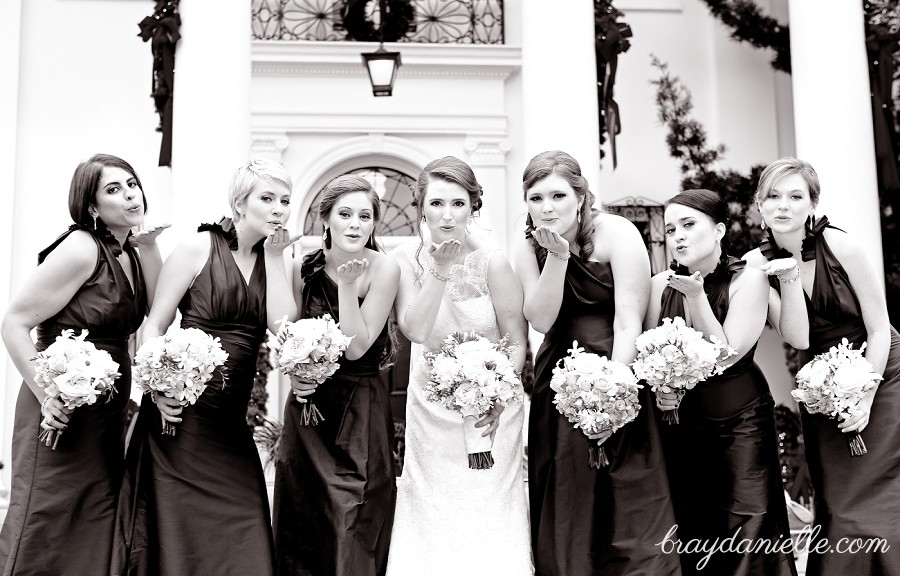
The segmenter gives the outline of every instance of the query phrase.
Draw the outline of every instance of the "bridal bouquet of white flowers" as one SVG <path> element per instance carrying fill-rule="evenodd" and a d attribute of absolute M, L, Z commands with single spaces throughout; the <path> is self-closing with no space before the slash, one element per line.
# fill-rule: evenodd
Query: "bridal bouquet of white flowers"
<path fill-rule="evenodd" d="M 867 395 L 874 392 L 883 377 L 875 371 L 870 362 L 864 357 L 865 343 L 858 349 L 854 349 L 845 337 L 841 343 L 816 356 L 799 370 L 796 377 L 799 388 L 791 392 L 794 399 L 805 406 L 810 415 L 820 413 L 844 421 L 859 412 L 858 404 Z M 858 432 L 845 433 L 851 456 L 861 456 L 867 452 L 864 442 Z"/>
<path fill-rule="evenodd" d="M 427 400 L 440 403 L 447 409 L 459 412 L 463 418 L 463 431 L 470 469 L 490 469 L 494 463 L 491 453 L 494 438 L 482 436 L 483 429 L 475 428 L 475 424 L 497 405 L 505 406 L 511 401 L 521 401 L 523 393 L 521 381 L 511 360 L 513 349 L 505 335 L 499 342 L 494 342 L 475 332 L 450 334 L 444 341 L 439 352 L 425 352 L 424 356 L 430 369 L 429 380 L 422 386 Z"/>
<path fill-rule="evenodd" d="M 95 345 L 85 339 L 88 334 L 88 330 L 82 330 L 79 336 L 75 336 L 72 329 L 62 331 L 52 344 L 32 358 L 35 364 L 35 383 L 43 389 L 49 398 L 57 398 L 69 409 L 95 404 L 102 395 L 107 394 L 107 401 L 115 391 L 114 385 L 119 374 L 119 366 L 106 351 L 97 349 Z M 47 446 L 55 450 L 62 431 L 43 429 L 38 437 Z"/>
<path fill-rule="evenodd" d="M 274 354 L 274 365 L 283 373 L 307 382 L 321 384 L 338 370 L 340 357 L 348 347 L 353 337 L 345 336 L 328 313 L 318 318 L 307 318 L 291 322 L 283 319 L 279 322 L 280 326 L 274 340 L 270 339 L 268 345 Z M 325 419 L 312 402 L 297 396 L 297 401 L 302 403 L 301 424 L 306 426 L 315 425 Z"/>
<path fill-rule="evenodd" d="M 558 411 L 587 436 L 607 430 L 614 432 L 635 419 L 640 409 L 638 391 L 641 387 L 631 369 L 626 365 L 596 354 L 585 352 L 575 340 L 567 356 L 557 361 L 549 386 L 555 392 L 554 403 Z M 610 465 L 603 446 L 590 441 L 590 467 L 598 469 Z"/>
<path fill-rule="evenodd" d="M 677 392 L 679 404 L 685 392 L 692 389 L 700 382 L 725 370 L 716 362 L 735 354 L 735 350 L 722 343 L 713 335 L 708 341 L 702 333 L 686 325 L 684 319 L 677 316 L 673 319 L 664 317 L 662 325 L 645 331 L 636 338 L 637 357 L 631 365 L 637 377 L 647 382 L 655 394 Z M 666 411 L 663 415 L 663 420 L 670 424 L 678 424 L 678 406 L 672 410 Z M 728 353 L 722 357 L 723 351 Z"/>
<path fill-rule="evenodd" d="M 208 382 L 228 358 L 228 353 L 224 351 L 218 338 L 212 336 L 197 328 L 170 328 L 167 333 L 150 339 L 144 342 L 135 355 L 132 379 L 141 389 L 143 393 L 150 393 L 152 398 L 161 395 L 178 400 L 182 407 L 195 404 L 206 388 Z M 174 424 L 162 419 L 162 431 L 164 435 L 174 436 L 176 432 Z"/>

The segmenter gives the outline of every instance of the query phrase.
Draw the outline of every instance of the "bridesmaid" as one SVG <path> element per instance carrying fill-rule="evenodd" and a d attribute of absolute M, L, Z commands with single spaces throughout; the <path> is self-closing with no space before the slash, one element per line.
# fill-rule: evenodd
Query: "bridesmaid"
<path fill-rule="evenodd" d="M 266 489 L 260 458 L 245 417 L 256 370 L 256 360 L 267 329 L 277 330 L 277 320 L 295 314 L 283 260 L 283 250 L 294 241 L 284 227 L 290 215 L 291 177 L 279 163 L 255 159 L 235 171 L 229 197 L 234 217 L 199 226 L 198 233 L 175 249 L 162 268 L 155 304 L 143 332 L 148 339 L 164 333 L 180 310 L 182 328 L 197 328 L 219 339 L 228 356 L 225 366 L 226 382 L 218 369 L 195 405 L 182 408 L 176 400 L 159 395 L 155 402 L 145 395 L 127 461 L 135 483 L 121 521 L 126 555 L 116 559 L 112 573 L 173 575 L 262 576 L 273 573 L 273 545 Z M 161 417 L 176 426 L 175 437 L 161 435 Z"/>
<path fill-rule="evenodd" d="M 877 390 L 860 404 L 860 413 L 841 423 L 821 415 L 811 415 L 801 407 L 806 456 L 814 489 L 816 535 L 812 543 L 806 573 L 812 576 L 900 575 L 900 418 L 900 335 L 890 324 L 882 284 L 872 268 L 867 254 L 846 233 L 829 225 L 827 218 L 813 215 L 821 192 L 818 176 L 810 163 L 794 158 L 783 158 L 770 164 L 760 176 L 756 197 L 768 238 L 745 257 L 750 265 L 757 266 L 770 275 L 769 320 L 789 345 L 801 350 L 801 365 L 846 338 L 857 349 L 866 342 L 865 356 L 884 378 Z M 844 433 L 861 432 L 869 453 L 859 458 L 851 458 Z M 843 538 L 845 543 L 858 539 L 870 546 L 849 554 L 835 548 Z M 816 542 L 822 540 L 836 552 L 816 552 Z"/>
<path fill-rule="evenodd" d="M 295 295 L 302 318 L 319 317 L 326 313 L 339 322 L 342 333 L 353 337 L 336 373 L 320 386 L 292 381 L 295 393 L 312 401 L 325 419 L 312 427 L 301 425 L 301 405 L 293 396 L 286 402 L 280 452 L 276 465 L 274 523 L 278 575 L 378 576 L 385 573 L 396 491 L 393 464 L 393 425 L 386 382 L 380 375 L 393 363 L 394 353 L 389 316 L 398 287 L 400 267 L 377 247 L 373 233 L 382 213 L 380 199 L 366 179 L 350 174 L 333 179 L 324 189 L 317 213 L 324 225 L 323 248 L 306 255 L 299 266 L 294 265 Z"/>
<path fill-rule="evenodd" d="M 680 424 L 660 425 L 680 540 L 715 542 L 734 536 L 736 543 L 746 540 L 755 543 L 765 539 L 775 544 L 790 538 L 776 437 L 774 402 L 765 377 L 754 363 L 754 352 L 767 318 L 768 283 L 764 274 L 727 253 L 728 208 L 717 194 L 708 190 L 687 190 L 668 200 L 665 210 L 666 245 L 675 258 L 675 268 L 652 277 L 650 305 L 645 320 L 645 330 L 662 324 L 662 319 L 679 317 L 707 337 L 714 336 L 738 352 L 721 362 L 729 367 L 720 375 L 711 377 L 683 395 L 679 406 L 675 393 L 658 395 L 657 406 L 662 410 L 678 409 Z M 743 554 L 724 552 L 681 553 L 683 574 L 727 574 L 737 576 L 760 576 L 797 575 L 790 554 L 762 551 Z"/>
<path fill-rule="evenodd" d="M 594 198 L 576 160 L 562 151 L 548 151 L 533 157 L 523 173 L 524 197 L 527 205 L 526 236 L 515 245 L 516 269 L 525 291 L 524 314 L 535 330 L 546 333 L 535 360 L 535 376 L 529 424 L 529 483 L 532 539 L 536 576 L 636 575 L 641 574 L 667 575 L 680 574 L 678 556 L 665 553 L 661 544 L 675 523 L 657 425 L 652 415 L 649 391 L 643 389 L 638 419 L 611 436 L 607 432 L 590 440 L 557 412 L 549 385 L 555 363 L 567 354 L 575 339 L 586 350 L 628 364 L 636 357 L 635 339 L 641 332 L 641 322 L 649 298 L 650 272 L 646 250 L 637 229 L 626 219 L 593 209 Z M 600 471 L 590 468 L 588 458 L 590 441 L 604 442 L 611 466 Z"/>
<path fill-rule="evenodd" d="M 142 322 L 148 306 L 147 294 L 154 290 L 161 260 L 155 240 L 165 225 L 131 235 L 131 230 L 142 223 L 147 205 L 140 180 L 131 165 L 116 156 L 97 154 L 76 167 L 69 190 L 69 212 L 75 224 L 37 257 L 39 265 L 10 304 L 2 323 L 2 338 L 17 369 L 25 377 L 17 400 L 13 437 L 11 499 L 0 537 L 0 570 L 4 575 L 49 574 L 105 574 L 111 553 L 118 491 L 123 475 L 124 432 L 123 425 L 131 382 L 128 341 Z M 49 399 L 35 383 L 32 359 L 65 329 L 88 330 L 87 340 L 111 354 L 121 372 L 110 399 L 69 411 L 56 399 Z M 42 428 L 64 430 L 54 451 L 37 439 Z M 37 326 L 37 344 L 32 341 L 30 331 Z"/>

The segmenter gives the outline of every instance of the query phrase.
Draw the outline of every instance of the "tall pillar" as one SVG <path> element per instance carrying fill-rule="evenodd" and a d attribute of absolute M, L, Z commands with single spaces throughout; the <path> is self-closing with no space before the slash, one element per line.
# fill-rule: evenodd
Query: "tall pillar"
<path fill-rule="evenodd" d="M 249 158 L 250 134 L 251 24 L 251 0 L 231 0 L 227 2 L 197 0 L 180 3 L 182 23 L 180 40 L 177 47 L 174 92 L 172 178 L 172 212 L 173 236 L 183 237 L 201 223 L 229 214 L 228 187 L 232 173 Z"/>
<path fill-rule="evenodd" d="M 834 224 L 852 234 L 870 256 L 880 282 L 884 282 L 881 243 L 881 229 L 867 59 L 865 46 L 863 10 L 859 2 L 848 1 L 832 2 L 824 10 L 820 0 L 790 0 L 789 9 L 796 148 L 798 157 L 811 163 L 820 177 L 822 192 L 816 213 L 828 215 Z"/>
<path fill-rule="evenodd" d="M 4 17 L 0 22 L 0 66 L 4 71 L 4 82 L 0 84 L 0 125 L 5 126 L 0 132 L 0 190 L 6 191 L 7 203 L 4 210 L 0 210 L 0 316 L 4 315 L 10 299 L 14 266 L 13 240 L 15 231 L 15 191 L 19 189 L 16 182 L 17 170 L 17 150 L 18 140 L 17 131 L 21 34 L 23 0 L 8 0 L 4 5 Z M 4 377 L 0 401 L 0 459 L 5 465 L 0 476 L 0 521 L 6 515 L 10 469 L 10 453 L 14 412 L 19 388 L 20 375 L 7 354 L 3 353 L 0 362 L 0 376 Z"/>
<path fill-rule="evenodd" d="M 598 186 L 600 169 L 599 123 L 596 65 L 594 42 L 594 13 L 592 0 L 556 0 L 552 2 L 528 1 L 521 3 L 522 23 L 522 88 L 524 128 L 524 159 L 526 163 L 536 154 L 548 150 L 559 149 L 571 154 L 581 165 L 583 175 L 594 190 Z M 514 168 L 513 173 L 520 174 L 524 166 Z"/>
<path fill-rule="evenodd" d="M 484 191 L 483 206 L 479 220 L 485 230 L 485 234 L 502 249 L 507 250 L 509 239 L 507 232 L 509 215 L 517 213 L 521 203 L 518 195 L 510 195 L 507 180 L 506 156 L 511 147 L 511 143 L 505 135 L 491 136 L 468 136 L 463 144 L 468 156 L 468 161 Z"/>

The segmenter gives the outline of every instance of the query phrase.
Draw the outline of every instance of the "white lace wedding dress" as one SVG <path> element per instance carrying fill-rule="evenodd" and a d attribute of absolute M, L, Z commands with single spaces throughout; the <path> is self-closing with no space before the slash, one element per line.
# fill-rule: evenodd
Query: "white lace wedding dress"
<path fill-rule="evenodd" d="M 387 570 L 388 576 L 530 576 L 533 572 L 523 470 L 523 406 L 512 401 L 502 414 L 492 447 L 493 467 L 486 470 L 470 469 L 463 438 L 462 416 L 424 398 L 422 387 L 429 372 L 420 354 L 414 361 L 407 393 L 405 462 L 402 474 L 397 480 L 398 496 Z M 487 282 L 487 269 L 492 250 L 480 249 L 467 254 L 464 263 L 453 266 L 433 330 L 424 345 L 425 350 L 438 350 L 443 339 L 451 333 L 474 330 L 493 340 L 501 338 Z M 420 255 L 421 263 L 415 264 L 415 246 L 409 246 L 407 252 L 417 271 L 427 270 L 429 256 Z"/>

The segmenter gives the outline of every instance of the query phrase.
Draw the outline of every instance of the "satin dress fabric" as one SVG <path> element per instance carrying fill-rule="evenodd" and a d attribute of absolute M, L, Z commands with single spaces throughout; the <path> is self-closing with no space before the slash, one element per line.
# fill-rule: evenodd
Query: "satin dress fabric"
<path fill-rule="evenodd" d="M 532 541 L 536 576 L 571 576 L 678 575 L 680 571 L 678 556 L 660 546 L 675 524 L 658 424 L 652 413 L 653 403 L 647 387 L 640 391 L 641 408 L 636 419 L 612 435 L 603 445 L 610 464 L 599 470 L 589 467 L 589 439 L 556 410 L 550 385 L 553 369 L 572 347 L 575 340 L 587 352 L 609 357 L 613 350 L 615 305 L 613 273 L 609 264 L 584 260 L 573 253 L 567 263 L 563 298 L 558 315 L 536 355 L 534 388 L 532 393 L 528 434 L 528 468 Z"/>
<path fill-rule="evenodd" d="M 888 359 L 873 404 L 868 425 L 861 434 L 868 453 L 860 457 L 851 457 L 845 435 L 837 427 L 838 421 L 821 414 L 812 415 L 800 408 L 807 462 L 814 491 L 815 517 L 806 574 L 812 576 L 900 575 L 900 423 L 900 334 L 891 326 L 891 341 Z M 808 230 L 803 245 L 803 260 L 816 260 L 816 271 L 811 294 L 805 295 L 810 328 L 810 347 L 800 354 L 800 366 L 847 338 L 856 350 L 868 339 L 858 299 L 846 271 L 833 253 L 822 232 L 830 226 L 826 217 L 820 217 Z M 779 247 L 771 234 L 759 249 L 769 259 L 791 256 Z M 839 545 L 845 550 L 857 540 L 865 545 L 855 552 L 837 551 Z M 817 553 L 817 547 L 826 545 L 835 552 Z"/>
<path fill-rule="evenodd" d="M 86 340 L 110 354 L 119 367 L 114 394 L 92 405 L 79 407 L 72 413 L 68 428 L 61 434 L 55 451 L 38 440 L 41 418 L 40 405 L 28 386 L 22 383 L 16 406 L 12 446 L 12 480 L 9 509 L 0 536 L 0 568 L 5 576 L 32 576 L 54 574 L 106 575 L 112 548 L 116 507 L 123 471 L 125 413 L 131 384 L 131 360 L 128 347 L 129 336 L 140 327 L 147 309 L 144 281 L 139 259 L 134 248 L 126 243 L 125 249 L 131 258 L 133 286 L 116 258 L 122 248 L 108 230 L 74 225 L 39 255 L 39 264 L 74 230 L 85 230 L 93 236 L 100 254 L 92 274 L 60 312 L 37 326 L 37 351 L 45 350 L 64 329 L 72 329 L 76 335 L 88 329 Z"/>
<path fill-rule="evenodd" d="M 383 360 L 391 353 L 388 326 L 386 322 L 379 335 L 363 356 L 355 360 L 340 359 L 338 370 L 308 397 L 325 419 L 313 426 L 301 425 L 301 405 L 290 396 L 284 407 L 284 425 L 275 476 L 274 523 L 278 575 L 380 576 L 385 573 L 393 519 L 396 491 L 392 449 L 394 434 L 386 379 L 381 377 Z M 301 270 L 303 285 L 301 318 L 311 318 L 329 314 L 336 322 L 340 321 L 337 284 L 326 274 L 324 253 L 319 249 L 307 257 Z"/>
<path fill-rule="evenodd" d="M 210 236 L 210 252 L 207 261 L 180 302 L 181 328 L 197 328 L 218 339 L 228 356 L 223 369 L 218 369 L 195 405 L 184 407 L 174 436 L 161 435 L 161 414 L 148 396 L 144 397 L 127 457 L 127 476 L 120 507 L 119 540 L 111 574 L 174 576 L 211 575 L 224 576 L 265 575 L 273 573 L 273 542 L 265 480 L 259 454 L 245 417 L 256 373 L 256 362 L 266 329 L 266 282 L 265 261 L 261 241 L 254 249 L 257 257 L 248 282 L 244 278 L 230 251 L 238 246 L 232 220 L 225 218 L 217 224 L 204 224 L 197 230 Z"/>
<path fill-rule="evenodd" d="M 792 555 L 784 552 L 779 544 L 791 539 L 779 458 L 773 399 L 766 378 L 754 362 L 755 344 L 722 374 L 711 377 L 685 393 L 678 409 L 679 424 L 660 424 L 680 540 L 685 544 L 692 540 L 711 543 L 735 537 L 730 551 L 682 553 L 683 574 L 725 574 L 737 576 L 785 576 L 797 574 Z M 730 305 L 729 292 L 733 276 L 745 267 L 745 261 L 730 257 L 704 278 L 704 291 L 717 320 L 724 324 Z M 664 318 L 686 317 L 683 294 L 667 286 L 661 297 L 659 325 Z M 760 549 L 741 554 L 739 544 L 745 541 L 755 548 L 758 543 L 772 542 L 771 550 Z M 675 273 L 689 275 L 685 268 Z"/>

